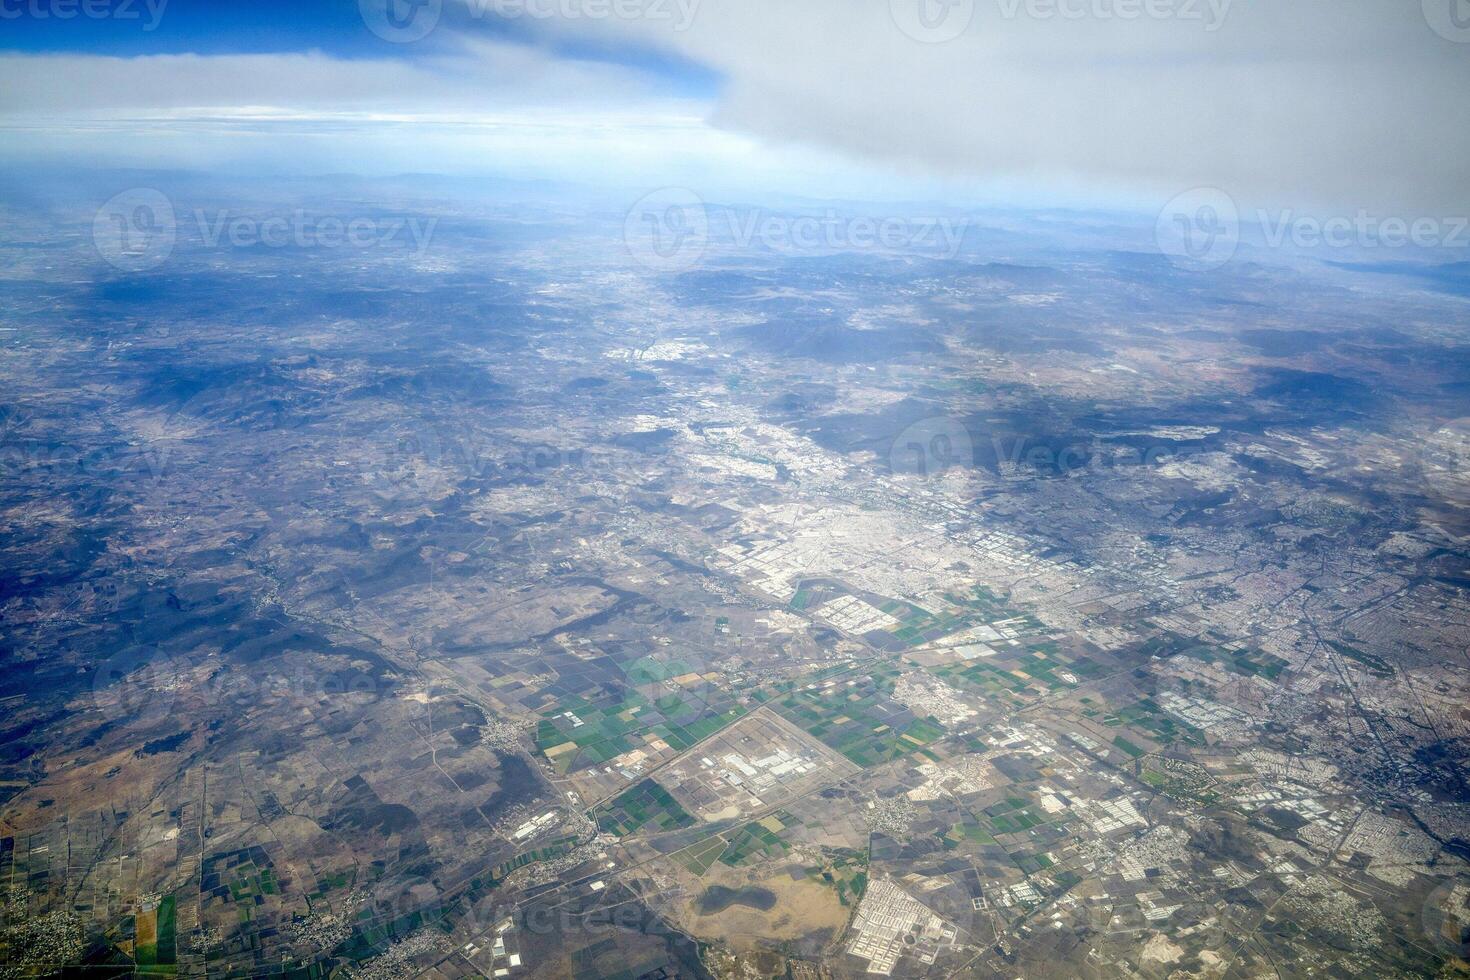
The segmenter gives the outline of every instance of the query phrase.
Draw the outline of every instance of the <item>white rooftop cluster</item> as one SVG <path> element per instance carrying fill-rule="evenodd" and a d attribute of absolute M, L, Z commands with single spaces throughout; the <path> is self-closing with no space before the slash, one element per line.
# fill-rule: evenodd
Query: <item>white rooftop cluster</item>
<path fill-rule="evenodd" d="M 852 936 L 848 943 L 848 952 L 869 961 L 867 973 L 890 976 L 900 956 L 907 952 L 926 964 L 932 964 L 945 944 L 954 942 L 958 931 L 890 880 L 880 879 L 871 883 L 859 907 L 852 925 Z"/>

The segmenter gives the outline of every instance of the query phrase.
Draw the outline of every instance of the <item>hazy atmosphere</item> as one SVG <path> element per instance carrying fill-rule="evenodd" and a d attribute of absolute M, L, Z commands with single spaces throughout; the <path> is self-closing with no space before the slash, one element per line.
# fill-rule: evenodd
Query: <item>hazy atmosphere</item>
<path fill-rule="evenodd" d="M 1470 2 L 1447 0 L 0 0 L 0 529 L 0 977 L 652 980 L 1468 978 L 1470 964 Z"/>

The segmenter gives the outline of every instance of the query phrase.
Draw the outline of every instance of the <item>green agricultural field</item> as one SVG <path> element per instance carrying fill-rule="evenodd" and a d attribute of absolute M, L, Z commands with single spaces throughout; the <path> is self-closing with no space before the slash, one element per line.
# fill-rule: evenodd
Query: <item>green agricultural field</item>
<path fill-rule="evenodd" d="M 332 891 L 347 887 L 352 879 L 347 872 L 341 872 L 318 879 L 315 890 L 305 896 L 309 908 Z"/>
<path fill-rule="evenodd" d="M 1132 743 L 1122 736 L 1116 736 L 1112 743 L 1135 759 L 1147 753 L 1145 750 Z"/>
<path fill-rule="evenodd" d="M 933 719 L 915 717 L 911 712 L 886 698 L 899 671 L 895 668 L 877 668 L 872 674 L 840 679 L 831 687 L 803 688 L 791 691 L 775 703 L 781 714 L 858 765 L 866 768 L 910 754 L 942 737 L 946 729 Z"/>
<path fill-rule="evenodd" d="M 721 837 L 715 836 L 677 852 L 673 856 L 676 861 L 696 875 L 703 876 L 724 851 L 728 843 Z"/>
<path fill-rule="evenodd" d="M 534 863 L 551 860 L 563 856 L 575 848 L 577 842 L 573 836 L 552 841 L 542 847 L 520 854 L 511 860 L 498 865 L 492 872 L 491 880 L 499 882 L 518 869 Z"/>
<path fill-rule="evenodd" d="M 1205 745 L 1205 740 L 1203 732 L 1170 716 L 1151 698 L 1145 698 L 1133 704 L 1119 709 L 1103 718 L 1103 723 L 1112 728 L 1127 725 L 1146 732 L 1156 741 L 1166 745 L 1179 741 L 1194 745 Z"/>
<path fill-rule="evenodd" d="M 733 867 L 755 856 L 773 858 L 785 853 L 787 846 L 777 835 L 760 823 L 753 822 L 746 825 L 733 835 L 729 844 L 719 856 L 720 862 Z"/>
<path fill-rule="evenodd" d="M 648 777 L 597 810 L 598 827 L 622 837 L 650 827 L 659 830 L 671 830 L 695 825 L 695 818 L 685 811 L 664 788 Z"/>
<path fill-rule="evenodd" d="M 152 975 L 172 975 L 176 973 L 177 953 L 176 899 L 173 895 L 163 898 L 157 910 L 139 915 L 137 919 L 137 946 L 135 950 L 135 961 L 138 973 Z"/>
<path fill-rule="evenodd" d="M 1028 876 L 1034 874 L 1051 867 L 1053 863 L 1045 853 L 1019 856 L 1014 858 L 1016 865 Z"/>
<path fill-rule="evenodd" d="M 1288 661 L 1259 650 L 1234 648 L 1197 642 L 1189 638 L 1168 634 L 1150 639 L 1142 648 L 1142 653 L 1149 656 L 1163 656 L 1182 655 L 1208 663 L 1219 663 L 1229 671 L 1246 676 L 1261 676 L 1273 681 L 1289 665 Z"/>
<path fill-rule="evenodd" d="M 840 904 L 846 907 L 856 906 L 865 892 L 867 880 L 867 855 L 862 852 L 845 849 L 835 849 L 822 864 L 804 867 L 808 880 L 820 883 L 835 890 Z"/>
<path fill-rule="evenodd" d="M 996 836 L 1021 832 L 1046 823 L 1046 819 L 1029 808 L 1026 800 L 1018 798 L 1010 798 L 985 809 L 984 813 L 991 827 L 991 836 Z"/>
<path fill-rule="evenodd" d="M 1014 700 L 1030 690 L 1031 684 L 1011 673 L 1012 668 L 996 662 L 1000 658 L 984 658 L 932 668 L 932 672 L 958 688 L 975 690 L 990 698 L 998 698 L 1002 700 Z"/>
<path fill-rule="evenodd" d="M 890 600 L 879 604 L 878 609 L 900 620 L 900 626 L 892 631 L 894 636 L 910 646 L 920 646 L 976 624 L 976 619 L 968 610 L 961 608 L 936 614 L 899 600 Z"/>
<path fill-rule="evenodd" d="M 595 704 L 583 698 L 567 698 L 543 713 L 535 735 L 536 746 L 559 773 L 565 774 L 601 764 L 654 738 L 660 738 L 677 751 L 682 751 L 744 717 L 746 709 L 721 692 L 712 703 L 676 689 L 651 701 L 635 689 L 624 698 Z M 630 677 L 652 690 L 667 678 L 653 676 L 650 670 L 636 666 Z M 664 670 L 678 670 L 677 664 Z"/>
<path fill-rule="evenodd" d="M 1139 775 L 1143 782 L 1155 789 L 1182 802 L 1207 806 L 1215 804 L 1220 799 L 1220 794 L 1209 774 L 1202 769 L 1191 772 L 1187 770 L 1164 771 L 1153 767 L 1161 763 L 1157 760 L 1150 760 L 1143 763 Z"/>
<path fill-rule="evenodd" d="M 920 646 L 972 627 L 1004 619 L 1021 619 L 1025 633 L 1042 629 L 1042 624 L 1029 615 L 1014 609 L 983 586 L 975 586 L 968 595 L 948 593 L 944 596 L 950 607 L 935 613 L 893 598 L 878 605 L 880 610 L 900 620 L 900 626 L 893 630 L 893 635 L 910 646 Z"/>
<path fill-rule="evenodd" d="M 163 964 L 174 964 L 176 960 L 177 939 L 176 900 L 173 896 L 163 898 L 158 911 L 158 963 Z"/>
<path fill-rule="evenodd" d="M 974 844 L 986 845 L 995 843 L 993 836 L 979 823 L 972 823 L 967 822 L 954 825 L 946 835 L 946 839 L 952 841 L 957 845 L 962 842 Z"/>
<path fill-rule="evenodd" d="M 948 600 L 958 605 L 962 605 L 977 612 L 988 621 L 1018 617 L 1024 614 L 1010 606 L 1007 601 L 984 586 L 976 584 L 967 596 L 945 595 Z"/>

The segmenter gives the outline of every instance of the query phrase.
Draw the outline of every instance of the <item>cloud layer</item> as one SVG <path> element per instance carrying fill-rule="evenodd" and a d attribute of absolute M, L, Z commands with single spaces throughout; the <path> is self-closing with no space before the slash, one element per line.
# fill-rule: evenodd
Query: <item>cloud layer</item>
<path fill-rule="evenodd" d="M 1197 185 L 1219 185 L 1244 198 L 1276 206 L 1450 209 L 1470 207 L 1470 31 L 1460 44 L 1434 32 L 1419 3 L 1372 0 L 925 0 L 704 0 L 687 31 L 657 20 L 565 18 L 546 23 L 571 34 L 616 30 L 716 68 L 728 79 L 712 118 L 719 125 L 772 140 L 810 142 L 899 166 L 977 177 L 1078 178 L 1103 185 L 1171 192 Z"/>
<path fill-rule="evenodd" d="M 1451 0 L 1242 0 L 684 0 L 446 0 L 435 32 L 415 44 L 382 44 L 382 58 L 344 59 L 315 54 L 118 57 L 0 55 L 0 121 L 12 126 L 71 117 L 118 120 L 343 120 L 399 126 L 467 127 L 466 141 L 483 140 L 485 127 L 521 126 L 532 139 L 545 117 L 594 133 L 631 151 L 651 128 L 664 134 L 643 155 L 677 154 L 680 139 L 732 154 L 727 166 L 748 167 L 751 139 L 776 156 L 784 146 L 812 148 L 892 172 L 1045 187 L 1054 182 L 1160 200 L 1195 186 L 1221 186 L 1247 206 L 1444 214 L 1470 211 L 1470 34 L 1460 39 L 1434 11 Z M 671 64 L 704 65 L 721 79 L 716 94 L 693 99 Z"/>

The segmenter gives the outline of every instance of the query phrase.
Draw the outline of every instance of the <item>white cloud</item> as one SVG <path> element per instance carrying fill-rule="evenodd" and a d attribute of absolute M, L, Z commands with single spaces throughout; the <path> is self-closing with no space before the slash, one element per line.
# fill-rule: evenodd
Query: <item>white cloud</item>
<path fill-rule="evenodd" d="M 645 104 L 673 105 L 660 98 L 646 75 L 615 65 L 559 58 L 532 46 L 465 38 L 447 51 L 423 60 L 334 58 L 319 52 L 276 54 L 200 55 L 193 54 L 120 57 L 85 55 L 0 55 L 0 114 L 13 119 L 64 115 L 238 115 L 241 111 L 315 117 L 375 114 L 420 117 L 473 117 L 487 112 L 554 107 L 561 111 L 596 108 L 617 112 Z"/>
<path fill-rule="evenodd" d="M 672 30 L 668 21 L 574 17 L 538 22 L 543 28 L 585 36 L 613 31 L 717 68 L 728 80 L 713 119 L 718 125 L 773 141 L 814 144 L 925 171 L 990 178 L 1079 179 L 1102 185 L 1151 189 L 1166 196 L 1189 186 L 1215 184 L 1251 203 L 1344 208 L 1467 208 L 1470 197 L 1470 45 L 1453 43 L 1431 30 L 1418 2 L 1374 0 L 975 0 L 967 29 L 947 43 L 922 43 L 899 28 L 922 2 L 941 17 L 945 0 L 704 0 L 688 30 Z M 961 15 L 972 0 L 950 1 Z"/>
<path fill-rule="evenodd" d="M 130 124 L 233 126 L 262 140 L 297 138 L 308 125 L 350 127 L 360 158 L 410 163 L 416 149 L 425 155 L 416 170 L 473 161 L 486 146 L 493 162 L 517 155 L 597 178 L 616 170 L 656 182 L 679 172 L 765 172 L 782 159 L 809 171 L 836 157 L 856 162 L 846 175 L 883 171 L 1015 187 L 1080 187 L 1162 201 L 1189 187 L 1216 184 L 1234 196 L 1243 208 L 1282 207 L 1448 214 L 1470 211 L 1470 43 L 1456 44 L 1431 29 L 1418 2 L 1381 0 L 736 0 L 636 0 L 669 16 L 625 16 L 634 0 L 550 0 L 514 23 L 539 43 L 489 39 L 490 0 L 445 0 L 446 19 L 427 43 L 386 47 L 402 57 L 350 61 L 319 54 L 126 57 L 0 55 L 0 125 L 38 145 L 58 146 L 87 138 L 63 133 L 65 119 L 87 118 L 112 133 Z M 709 67 L 724 79 L 718 95 L 705 103 L 675 96 L 679 81 L 637 66 L 636 51 L 651 48 Z M 963 31 L 943 44 L 915 40 L 918 4 L 932 13 L 973 8 Z M 559 55 L 568 41 L 620 54 L 627 64 Z M 450 17 L 457 3 L 477 3 L 475 17 Z"/>
<path fill-rule="evenodd" d="M 633 181 L 650 160 L 690 170 L 749 141 L 705 125 L 708 106 L 666 96 L 648 73 L 612 64 L 557 56 L 535 46 L 458 36 L 420 58 L 343 59 L 316 52 L 282 54 L 106 56 L 0 54 L 0 156 L 23 161 L 63 160 L 110 166 L 249 170 L 466 173 L 490 171 L 573 180 L 597 174 Z"/>

